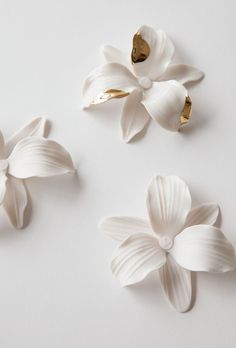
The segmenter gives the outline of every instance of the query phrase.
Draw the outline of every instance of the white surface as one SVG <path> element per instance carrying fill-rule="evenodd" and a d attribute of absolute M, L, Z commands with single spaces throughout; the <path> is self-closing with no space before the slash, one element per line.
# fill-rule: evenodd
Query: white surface
<path fill-rule="evenodd" d="M 220 204 L 223 218 L 221 227 L 236 247 L 236 233 L 235 208 L 236 186 L 235 138 L 236 120 L 234 107 L 236 46 L 233 36 L 236 29 L 234 1 L 211 1 L 139 0 L 113 2 L 106 0 L 84 2 L 73 0 L 9 1 L 0 0 L 0 104 L 1 128 L 6 136 L 36 115 L 47 115 L 52 122 L 51 138 L 57 140 L 70 151 L 79 170 L 79 178 L 65 177 L 31 181 L 29 186 L 33 203 L 33 212 L 30 226 L 24 231 L 13 230 L 1 209 L 0 258 L 0 348 L 59 348 L 63 347 L 84 348 L 166 348 L 235 347 L 236 273 L 220 275 L 199 274 L 197 280 L 197 296 L 194 308 L 188 314 L 178 314 L 169 308 L 154 275 L 141 284 L 124 290 L 111 275 L 108 262 L 116 244 L 97 230 L 97 221 L 105 215 L 123 214 L 145 216 L 145 193 L 147 185 L 154 174 L 176 174 L 186 180 L 196 203 L 214 201 Z M 138 142 L 128 145 L 121 142 L 117 133 L 121 104 L 119 100 L 89 113 L 79 110 L 82 81 L 90 70 L 99 65 L 99 44 L 108 43 L 126 50 L 130 47 L 132 33 L 143 23 L 166 30 L 176 45 L 176 61 L 196 66 L 206 73 L 205 80 L 190 90 L 193 101 L 193 118 L 190 126 L 181 134 L 169 133 L 152 123 L 145 137 Z"/>

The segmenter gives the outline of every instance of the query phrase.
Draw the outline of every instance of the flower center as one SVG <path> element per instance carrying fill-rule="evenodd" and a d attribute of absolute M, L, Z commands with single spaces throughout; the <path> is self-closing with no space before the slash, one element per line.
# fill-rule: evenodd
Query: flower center
<path fill-rule="evenodd" d="M 147 89 L 151 88 L 153 83 L 151 79 L 147 77 L 140 77 L 138 80 L 139 85 L 144 89 Z"/>
<path fill-rule="evenodd" d="M 169 250 L 173 245 L 173 241 L 170 237 L 166 236 L 164 236 L 159 239 L 159 244 L 161 248 L 165 250 Z"/>
<path fill-rule="evenodd" d="M 9 164 L 8 161 L 6 159 L 2 159 L 1 161 L 0 159 L 0 173 L 1 171 L 6 172 L 8 169 Z"/>

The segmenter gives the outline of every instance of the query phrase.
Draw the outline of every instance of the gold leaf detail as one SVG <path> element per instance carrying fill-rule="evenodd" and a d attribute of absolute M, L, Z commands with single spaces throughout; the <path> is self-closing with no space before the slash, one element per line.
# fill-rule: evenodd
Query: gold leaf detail
<path fill-rule="evenodd" d="M 137 63 L 145 61 L 148 57 L 150 53 L 150 48 L 148 44 L 142 37 L 140 33 L 136 33 L 133 38 L 133 47 L 131 55 L 132 63 Z"/>
<path fill-rule="evenodd" d="M 108 89 L 103 92 L 99 93 L 95 99 L 93 100 L 91 104 L 100 104 L 105 102 L 111 99 L 116 98 L 121 98 L 125 97 L 129 95 L 129 93 L 121 90 L 115 89 Z"/>
<path fill-rule="evenodd" d="M 180 123 L 181 125 L 185 125 L 189 120 L 191 116 L 192 112 L 192 102 L 190 97 L 188 95 L 186 98 L 185 104 L 180 117 Z"/>

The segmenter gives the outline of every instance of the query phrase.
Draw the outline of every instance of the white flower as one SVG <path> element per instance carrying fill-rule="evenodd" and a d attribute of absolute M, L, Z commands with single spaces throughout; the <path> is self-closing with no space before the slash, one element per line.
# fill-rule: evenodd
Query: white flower
<path fill-rule="evenodd" d="M 5 142 L 2 134 L 0 131 L 0 203 L 5 209 L 12 224 L 17 228 L 22 228 L 25 224 L 25 213 L 28 203 L 28 195 L 24 180 L 31 177 L 47 177 L 72 172 L 74 171 L 73 163 L 70 154 L 59 144 L 51 140 L 45 139 L 47 128 L 46 120 L 40 117 L 34 119 L 28 124 L 22 128 L 9 139 Z"/>
<path fill-rule="evenodd" d="M 143 130 L 150 120 L 150 116 L 163 127 L 171 131 L 178 131 L 181 125 L 187 123 L 191 115 L 191 108 L 192 104 L 188 92 L 184 86 L 186 83 L 200 80 L 203 76 L 202 72 L 192 67 L 185 65 L 170 64 L 174 53 L 174 45 L 163 30 L 156 31 L 147 26 L 142 26 L 134 36 L 131 57 L 111 46 L 104 46 L 102 50 L 107 62 L 90 73 L 85 81 L 83 89 L 83 108 L 87 108 L 95 104 L 103 103 L 111 99 L 127 97 L 121 116 L 121 123 L 122 137 L 124 141 L 129 142 L 132 138 Z"/>
<path fill-rule="evenodd" d="M 209 203 L 191 209 L 191 197 L 187 185 L 179 178 L 175 176 L 159 177 L 153 179 L 148 189 L 147 200 L 147 206 L 149 218 L 149 222 L 142 219 L 130 217 L 113 217 L 104 219 L 100 224 L 100 228 L 111 237 L 122 242 L 114 252 L 111 263 L 112 272 L 119 280 L 124 287 L 142 281 L 150 272 L 155 271 L 159 273 L 160 282 L 166 296 L 177 311 L 184 312 L 190 308 L 192 295 L 191 276 L 191 271 L 220 272 L 226 272 L 235 269 L 236 263 L 234 249 L 221 230 L 213 226 L 216 221 L 219 211 L 218 205 Z"/>

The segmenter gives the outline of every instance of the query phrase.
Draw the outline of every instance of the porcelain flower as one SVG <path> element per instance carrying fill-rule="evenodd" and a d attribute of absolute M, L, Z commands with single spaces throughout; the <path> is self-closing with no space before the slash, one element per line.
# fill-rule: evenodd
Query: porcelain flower
<path fill-rule="evenodd" d="M 210 203 L 191 208 L 191 197 L 187 185 L 179 178 L 175 176 L 159 177 L 153 179 L 148 189 L 147 198 L 148 221 L 133 217 L 112 217 L 104 219 L 100 224 L 100 228 L 111 237 L 121 242 L 112 257 L 111 268 L 113 275 L 125 286 L 140 282 L 151 272 L 157 272 L 164 292 L 172 306 L 179 312 L 185 312 L 190 308 L 192 296 L 191 271 L 217 272 L 221 273 L 235 269 L 236 261 L 233 247 L 219 228 L 213 226 L 216 221 L 219 211 L 218 205 Z"/>
<path fill-rule="evenodd" d="M 192 103 L 187 90 L 184 86 L 186 83 L 200 80 L 203 76 L 203 73 L 195 68 L 185 65 L 171 64 L 174 53 L 174 46 L 172 42 L 165 32 L 161 30 L 156 31 L 148 26 L 142 26 L 134 36 L 131 55 L 126 54 L 111 46 L 104 46 L 102 50 L 107 62 L 90 73 L 85 81 L 83 89 L 83 108 L 87 108 L 93 105 L 104 103 L 114 98 L 126 98 L 121 117 L 121 123 L 122 137 L 124 141 L 128 142 L 145 128 L 151 118 L 157 122 L 163 127 L 171 131 L 178 131 L 181 125 L 187 123 L 191 115 Z"/>
<path fill-rule="evenodd" d="M 74 168 L 70 154 L 59 144 L 51 140 L 45 139 L 47 130 L 45 118 L 38 117 L 33 120 L 17 132 L 9 139 L 6 142 L 0 131 L 0 203 L 4 208 L 12 224 L 17 228 L 22 228 L 25 223 L 25 213 L 28 203 L 28 195 L 24 180 L 33 177 L 48 177 L 73 172 Z"/>

